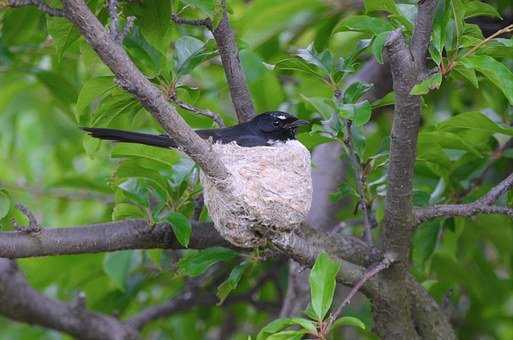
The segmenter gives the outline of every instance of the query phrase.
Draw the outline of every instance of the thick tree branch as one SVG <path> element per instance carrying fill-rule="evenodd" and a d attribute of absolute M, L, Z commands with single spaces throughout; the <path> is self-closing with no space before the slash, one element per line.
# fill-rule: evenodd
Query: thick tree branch
<path fill-rule="evenodd" d="M 416 144 L 420 118 L 420 98 L 408 94 L 417 81 L 416 68 L 410 51 L 400 30 L 392 32 L 386 44 L 386 49 L 390 62 L 396 99 L 390 146 L 390 163 L 388 173 L 388 182 L 385 203 L 385 209 L 383 237 L 384 247 L 387 251 L 396 252 L 399 257 L 398 260 L 402 262 L 403 272 L 407 271 L 413 220 L 412 207 L 412 190 L 413 170 L 416 154 Z"/>
<path fill-rule="evenodd" d="M 511 208 L 498 206 L 493 205 L 501 196 L 513 187 L 513 174 L 511 174 L 496 186 L 491 189 L 486 195 L 474 202 L 466 204 L 454 204 L 436 205 L 431 207 L 415 209 L 415 220 L 417 225 L 432 219 L 441 217 L 472 216 L 480 214 L 499 214 L 508 216 L 513 218 L 513 209 Z"/>
<path fill-rule="evenodd" d="M 0 258 L 0 313 L 12 319 L 61 331 L 81 339 L 103 339 L 126 340 L 138 338 L 138 333 L 132 328 L 123 324 L 113 317 L 90 312 L 76 303 L 68 304 L 51 299 L 39 293 L 29 286 L 23 275 L 18 269 L 14 261 Z"/>
<path fill-rule="evenodd" d="M 0 257 L 9 258 L 19 258 L 54 255 L 61 255 L 106 252 L 127 249 L 150 249 L 154 248 L 169 249 L 179 249 L 183 248 L 177 241 L 171 228 L 166 224 L 151 226 L 144 221 L 138 220 L 125 220 L 115 222 L 66 228 L 45 228 L 36 234 L 29 234 L 14 232 L 0 232 Z M 215 230 L 211 224 L 193 223 L 192 234 L 188 248 L 205 248 L 215 246 L 230 246 Z"/>
<path fill-rule="evenodd" d="M 136 97 L 147 110 L 155 117 L 170 136 L 176 141 L 180 148 L 196 162 L 206 174 L 222 181 L 228 177 L 228 172 L 217 156 L 213 153 L 207 141 L 201 139 L 186 123 L 176 110 L 169 105 L 164 96 L 141 72 L 130 59 L 123 49 L 110 35 L 82 0 L 64 0 L 63 4 L 66 15 L 69 19 L 78 29 L 98 55 L 116 76 L 118 84 Z"/>
<path fill-rule="evenodd" d="M 44 0 L 0 0 L 0 8 L 7 6 L 10 7 L 36 6 L 40 10 L 45 13 L 52 16 L 62 17 L 66 15 L 62 9 L 52 7 L 46 4 Z"/>
<path fill-rule="evenodd" d="M 433 22 L 433 16 L 437 1 L 431 0 L 420 0 L 418 6 L 418 13 L 417 13 L 415 29 L 413 35 L 411 45 L 411 51 L 413 55 L 413 59 L 421 73 L 420 76 L 424 76 L 424 72 L 426 64 L 426 59 L 428 48 L 430 42 Z"/>
<path fill-rule="evenodd" d="M 234 33 L 230 25 L 225 0 L 217 1 L 222 5 L 223 17 L 216 28 L 210 18 L 200 19 L 186 19 L 174 14 L 171 17 L 176 24 L 183 24 L 195 26 L 203 26 L 209 29 L 212 33 L 217 44 L 219 51 L 227 82 L 229 86 L 232 101 L 239 122 L 245 122 L 251 120 L 255 115 L 255 111 L 250 93 L 246 82 L 245 75 L 240 63 L 239 52 L 235 39 Z"/>
<path fill-rule="evenodd" d="M 212 30 L 213 35 L 218 47 L 231 95 L 232 100 L 239 122 L 243 122 L 248 121 L 255 116 L 255 111 L 250 93 L 246 82 L 245 75 L 240 63 L 239 52 L 235 39 L 235 35 L 229 23 L 225 0 L 220 1 L 223 7 L 223 17 L 218 26 Z"/>
<path fill-rule="evenodd" d="M 396 255 L 398 261 L 383 273 L 383 298 L 374 300 L 373 310 L 377 333 L 384 339 L 418 339 L 421 335 L 413 325 L 414 318 L 406 287 L 406 281 L 409 265 L 409 257 L 414 226 L 414 216 L 412 202 L 412 192 L 417 139 L 420 120 L 420 97 L 410 95 L 411 88 L 422 78 L 432 25 L 434 11 L 436 0 L 420 0 L 413 37 L 409 47 L 400 30 L 392 31 L 385 45 L 386 51 L 391 69 L 396 99 L 390 141 L 390 154 L 387 189 L 383 224 L 382 243 L 384 251 Z"/>

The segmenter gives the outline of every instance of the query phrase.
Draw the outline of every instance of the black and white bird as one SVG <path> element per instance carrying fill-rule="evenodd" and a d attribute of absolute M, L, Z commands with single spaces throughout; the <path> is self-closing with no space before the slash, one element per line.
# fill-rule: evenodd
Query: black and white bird
<path fill-rule="evenodd" d="M 309 124 L 309 121 L 301 120 L 285 112 L 279 111 L 273 111 L 260 114 L 251 120 L 231 127 L 223 128 L 194 130 L 202 139 L 210 139 L 215 143 L 227 144 L 233 142 L 242 147 L 269 146 L 276 142 L 284 142 L 295 139 L 298 127 Z M 131 132 L 122 130 L 103 128 L 95 128 L 85 127 L 81 129 L 86 131 L 93 137 L 101 139 L 129 143 L 135 143 L 167 148 L 173 148 L 177 146 L 173 139 L 164 134 L 158 135 Z"/>

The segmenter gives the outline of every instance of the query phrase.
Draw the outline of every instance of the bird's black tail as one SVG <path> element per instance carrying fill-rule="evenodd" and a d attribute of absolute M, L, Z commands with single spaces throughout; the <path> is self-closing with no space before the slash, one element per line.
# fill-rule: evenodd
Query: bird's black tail
<path fill-rule="evenodd" d="M 94 128 L 84 127 L 81 129 L 87 132 L 93 137 L 101 139 L 106 140 L 122 142 L 127 143 L 133 143 L 142 144 L 159 147 L 165 148 L 176 147 L 176 144 L 166 135 L 155 135 L 140 133 L 126 131 L 113 129 L 103 128 Z"/>

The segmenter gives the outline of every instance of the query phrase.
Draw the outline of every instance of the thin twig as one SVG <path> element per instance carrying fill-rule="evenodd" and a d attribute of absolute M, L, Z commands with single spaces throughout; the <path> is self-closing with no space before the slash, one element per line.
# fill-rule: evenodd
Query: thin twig
<path fill-rule="evenodd" d="M 513 32 L 513 24 L 511 24 L 497 31 L 488 37 L 481 41 L 475 46 L 469 50 L 460 58 L 457 59 L 461 59 L 460 60 L 473 54 L 484 45 L 493 39 L 500 35 Z M 457 64 L 459 60 L 452 60 L 454 61 L 450 62 L 448 66 L 442 70 L 442 75 L 448 74 Z"/>
<path fill-rule="evenodd" d="M 492 205 L 480 204 L 477 202 L 466 204 L 457 204 L 437 205 L 426 208 L 418 208 L 414 210 L 415 218 L 415 225 L 418 225 L 432 219 L 442 217 L 468 217 L 483 214 L 492 214 L 505 215 L 513 218 L 513 209 L 506 207 Z"/>
<path fill-rule="evenodd" d="M 118 2 L 117 0 L 108 0 L 108 8 L 109 16 L 111 20 L 109 31 L 109 33 L 112 39 L 119 44 L 121 44 L 127 35 L 133 27 L 135 19 L 133 16 L 127 17 L 127 21 L 123 29 L 121 30 L 121 26 L 119 21 Z"/>
<path fill-rule="evenodd" d="M 513 187 L 513 172 L 481 198 L 472 203 L 464 204 L 455 204 L 437 205 L 425 208 L 418 208 L 414 210 L 415 216 L 415 226 L 434 218 L 443 217 L 468 216 L 472 216 L 480 214 L 500 214 L 513 217 L 513 209 L 511 208 L 498 206 L 493 205 L 501 196 Z"/>
<path fill-rule="evenodd" d="M 202 109 L 198 108 L 179 99 L 176 96 L 172 96 L 170 99 L 177 105 L 181 108 L 188 111 L 207 117 L 211 118 L 219 127 L 225 127 L 224 123 L 220 116 L 215 112 L 211 111 L 207 109 Z"/>
<path fill-rule="evenodd" d="M 513 173 L 506 178 L 497 185 L 490 190 L 487 194 L 476 202 L 482 204 L 486 205 L 490 205 L 494 203 L 498 200 L 500 196 L 512 188 L 513 188 Z"/>
<path fill-rule="evenodd" d="M 34 215 L 27 207 L 20 203 L 16 203 L 16 208 L 25 215 L 28 219 L 29 223 L 27 227 L 23 227 L 17 224 L 17 223 L 13 218 L 13 224 L 15 227 L 16 231 L 24 233 L 37 233 L 41 231 L 41 227 L 39 223 Z"/>
<path fill-rule="evenodd" d="M 371 215 L 370 208 L 366 198 L 366 177 L 364 173 L 360 159 L 354 147 L 352 132 L 352 121 L 346 118 L 345 123 L 345 135 L 344 144 L 351 163 L 356 180 L 356 186 L 359 197 L 359 206 L 363 214 L 364 236 L 365 241 L 370 245 L 372 245 L 372 238 L 371 229 L 372 227 L 370 215 Z"/>
<path fill-rule="evenodd" d="M 357 190 L 359 197 L 359 201 L 358 205 L 362 212 L 363 216 L 364 234 L 364 238 L 368 245 L 372 245 L 372 236 L 371 232 L 372 226 L 372 220 L 370 208 L 366 198 L 366 179 L 360 159 L 354 147 L 352 129 L 352 121 L 348 119 L 344 119 L 345 132 L 344 145 L 352 166 L 356 181 Z M 334 91 L 334 96 L 337 101 L 340 101 L 343 93 L 338 89 Z"/>
<path fill-rule="evenodd" d="M 202 26 L 206 27 L 210 30 L 212 30 L 212 23 L 210 19 L 211 18 L 197 19 L 189 19 L 183 18 L 178 15 L 172 13 L 171 17 L 172 21 L 177 24 L 181 25 Z"/>
<path fill-rule="evenodd" d="M 353 287 L 346 297 L 337 309 L 330 316 L 329 321 L 329 325 L 332 325 L 335 320 L 340 316 L 344 307 L 348 305 L 353 297 L 366 282 L 383 270 L 391 266 L 396 260 L 396 256 L 391 253 L 386 253 L 381 261 L 369 267 L 364 273 L 360 279 Z"/>
<path fill-rule="evenodd" d="M 36 6 L 40 10 L 45 13 L 51 16 L 64 17 L 66 16 L 64 11 L 61 9 L 52 7 L 48 5 L 42 0 L 0 0 L 0 8 L 7 7 L 15 7 L 32 6 Z"/>
<path fill-rule="evenodd" d="M 185 311 L 193 308 L 202 306 L 207 307 L 211 307 L 215 306 L 218 299 L 215 293 L 215 288 L 217 284 L 212 284 L 207 287 L 202 286 L 199 281 L 188 281 L 186 290 L 179 296 L 162 304 L 151 306 L 143 310 L 124 322 L 135 329 L 140 330 L 150 322 L 159 319 L 164 318 L 176 313 Z M 224 306 L 240 302 L 247 302 L 259 310 L 266 309 L 269 305 L 254 298 L 254 296 L 272 277 L 272 275 L 263 275 L 249 291 L 235 295 L 230 295 L 223 303 Z M 216 280 L 208 280 L 212 282 Z"/>

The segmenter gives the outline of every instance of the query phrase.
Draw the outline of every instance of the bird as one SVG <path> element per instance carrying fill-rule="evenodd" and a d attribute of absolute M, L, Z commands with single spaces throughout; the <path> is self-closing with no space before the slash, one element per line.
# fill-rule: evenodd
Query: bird
<path fill-rule="evenodd" d="M 242 147 L 270 146 L 277 142 L 285 142 L 289 140 L 295 140 L 297 129 L 301 126 L 310 124 L 305 120 L 301 120 L 286 112 L 278 111 L 272 111 L 259 114 L 249 121 L 225 128 L 202 129 L 194 131 L 203 139 L 211 139 L 213 143 L 227 144 L 233 142 Z M 100 139 L 128 143 L 134 143 L 166 148 L 176 148 L 177 144 L 172 138 L 165 134 L 157 135 L 105 128 L 82 127 L 82 130 L 88 132 L 90 136 Z"/>

